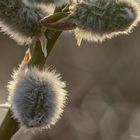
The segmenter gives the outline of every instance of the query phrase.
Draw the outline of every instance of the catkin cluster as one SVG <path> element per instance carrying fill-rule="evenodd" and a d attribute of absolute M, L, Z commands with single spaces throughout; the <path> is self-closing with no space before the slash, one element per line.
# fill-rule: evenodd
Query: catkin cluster
<path fill-rule="evenodd" d="M 79 45 L 83 38 L 88 41 L 102 41 L 106 39 L 111 38 L 120 34 L 127 34 L 131 32 L 138 23 L 140 19 L 140 5 L 134 0 L 81 0 L 77 1 L 61 0 L 0 0 L 0 27 L 3 32 L 7 34 L 13 39 L 21 45 L 25 44 L 27 45 L 32 44 L 35 38 L 37 39 L 44 31 L 44 27 L 53 30 L 72 30 L 76 35 Z M 8 85 L 9 95 L 9 100 L 14 117 L 20 122 L 21 126 L 25 126 L 27 128 L 47 128 L 55 124 L 60 117 L 63 111 L 65 104 L 67 95 L 66 86 L 65 82 L 61 80 L 61 75 L 55 72 L 56 71 L 51 71 L 46 68 L 42 69 L 37 68 L 32 66 L 30 67 L 26 65 L 22 65 L 13 73 L 12 78 Z M 48 5 L 52 5 L 55 7 L 62 6 L 61 9 L 57 8 L 58 13 L 53 14 L 54 8 L 48 16 L 49 10 Z M 43 47 L 46 53 L 46 45 L 45 48 Z M 65 6 L 65 4 L 69 4 Z"/>
<path fill-rule="evenodd" d="M 1 30 L 7 34 L 21 45 L 26 44 L 32 44 L 34 37 L 38 38 L 42 31 L 44 27 L 40 24 L 40 20 L 47 16 L 51 16 L 48 14 L 53 14 L 54 8 L 50 8 L 53 10 L 49 13 L 50 9 L 47 5 L 59 6 L 69 4 L 69 10 L 66 11 L 68 15 L 66 18 L 62 17 L 55 17 L 50 19 L 52 20 L 44 26 L 48 24 L 51 29 L 64 30 L 72 29 L 75 33 L 77 38 L 79 37 L 88 41 L 102 41 L 108 38 L 111 38 L 120 34 L 127 34 L 131 32 L 138 23 L 140 19 L 140 6 L 137 0 L 81 0 L 77 1 L 61 0 L 5 0 L 0 0 L 0 24 Z M 60 19 L 54 23 L 53 23 L 55 19 Z"/>

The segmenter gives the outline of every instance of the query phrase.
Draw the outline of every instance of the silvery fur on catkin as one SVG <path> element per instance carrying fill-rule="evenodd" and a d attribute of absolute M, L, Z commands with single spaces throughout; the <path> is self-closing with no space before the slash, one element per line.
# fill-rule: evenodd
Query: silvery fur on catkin
<path fill-rule="evenodd" d="M 108 38 L 111 38 L 117 35 L 122 34 L 126 34 L 130 33 L 140 20 L 140 8 L 139 4 L 135 1 L 129 0 L 82 0 L 70 8 L 74 16 L 74 20 L 77 26 L 77 28 L 75 31 L 76 35 L 79 31 L 84 34 L 83 38 L 86 40 L 91 41 L 102 41 Z"/>
<path fill-rule="evenodd" d="M 36 8 L 32 8 L 27 6 L 20 0 L 0 0 L 0 23 L 1 31 L 2 31 L 6 34 L 7 34 L 13 39 L 19 43 L 20 45 L 27 44 L 31 43 L 34 36 L 38 35 L 41 31 L 40 24 L 39 22 L 41 18 L 45 16 L 40 10 Z"/>
<path fill-rule="evenodd" d="M 61 78 L 60 74 L 56 73 L 55 71 L 51 71 L 47 69 L 41 70 L 35 67 L 29 68 L 25 67 L 27 68 L 20 68 L 16 71 L 14 73 L 12 76 L 13 80 L 9 82 L 8 88 L 9 92 L 9 100 L 11 103 L 11 107 L 13 114 L 14 118 L 18 119 L 21 125 L 27 128 L 47 128 L 56 123 L 58 119 L 60 119 L 63 109 L 65 105 L 67 91 L 65 90 L 66 84 L 61 79 Z"/>
<path fill-rule="evenodd" d="M 24 3 L 30 6 L 32 6 L 36 7 L 37 6 L 44 9 L 46 7 L 47 9 L 49 5 L 53 5 L 59 7 L 57 6 L 61 6 L 65 4 L 69 3 L 69 0 L 23 0 Z"/>

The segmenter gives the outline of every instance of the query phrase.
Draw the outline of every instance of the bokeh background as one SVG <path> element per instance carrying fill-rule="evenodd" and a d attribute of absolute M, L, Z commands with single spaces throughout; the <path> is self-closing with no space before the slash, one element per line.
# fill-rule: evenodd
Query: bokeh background
<path fill-rule="evenodd" d="M 62 119 L 54 126 L 50 129 L 37 133 L 26 132 L 21 129 L 14 140 L 140 140 L 140 28 L 138 27 L 135 31 L 128 36 L 120 36 L 111 40 L 108 40 L 102 43 L 92 43 L 82 42 L 81 48 L 76 46 L 76 42 L 72 34 L 62 34 L 49 57 L 47 64 L 53 67 L 62 74 L 63 80 L 67 81 L 67 89 L 69 94 L 69 98 Z M 4 35 L 0 33 L 0 103 L 4 103 L 6 101 L 8 93 L 6 88 L 7 82 L 11 79 L 10 76 L 14 68 L 16 68 L 21 61 L 27 48 L 23 46 L 17 46 L 15 42 Z M 0 123 L 1 123 L 7 110 L 0 109 Z"/>

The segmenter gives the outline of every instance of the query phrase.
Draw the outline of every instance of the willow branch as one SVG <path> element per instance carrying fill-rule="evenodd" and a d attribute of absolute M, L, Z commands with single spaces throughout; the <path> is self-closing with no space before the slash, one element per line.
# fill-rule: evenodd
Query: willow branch
<path fill-rule="evenodd" d="M 14 134 L 18 131 L 19 127 L 19 125 L 17 121 L 12 117 L 12 113 L 10 109 L 9 109 L 3 122 L 0 128 L 0 140 L 10 140 Z M 41 68 L 44 67 L 44 66 L 46 62 L 47 58 L 44 57 L 44 55 L 41 48 L 41 44 L 38 42 L 36 45 L 36 47 L 34 49 L 31 61 L 30 60 L 31 65 L 33 65 L 37 66 Z M 47 49 L 48 53 L 48 57 L 51 51 L 54 46 L 56 41 L 60 35 L 61 33 L 61 31 L 55 31 L 48 30 L 45 34 L 48 39 Z"/>
<path fill-rule="evenodd" d="M 54 46 L 56 41 L 60 35 L 61 33 L 61 31 L 57 31 L 47 30 L 45 34 L 47 38 L 48 43 L 47 44 L 47 50 L 48 54 L 46 58 L 45 58 L 41 48 L 41 46 L 40 42 L 37 42 L 37 44 L 35 48 L 34 49 L 31 60 L 30 59 L 30 64 L 33 65 L 34 65 L 41 68 L 44 67 L 44 66 L 46 62 L 47 58 L 49 55 Z"/>
<path fill-rule="evenodd" d="M 42 51 L 40 42 L 37 42 L 35 47 L 33 51 L 32 57 L 30 61 L 30 65 L 40 67 L 38 68 L 43 68 L 45 65 L 47 59 L 56 42 L 62 31 L 58 31 L 50 30 L 48 29 L 45 33 L 45 35 L 47 39 L 48 43 L 47 41 L 47 50 L 48 54 L 47 57 L 44 57 L 44 55 Z M 19 127 L 19 123 L 12 117 L 12 113 L 10 109 L 8 109 L 8 111 L 6 115 L 0 128 L 0 140 L 10 140 L 17 131 L 18 131 Z M 62 10 L 63 8 L 63 7 L 61 8 L 57 8 L 56 7 L 55 12 L 58 12 Z"/>

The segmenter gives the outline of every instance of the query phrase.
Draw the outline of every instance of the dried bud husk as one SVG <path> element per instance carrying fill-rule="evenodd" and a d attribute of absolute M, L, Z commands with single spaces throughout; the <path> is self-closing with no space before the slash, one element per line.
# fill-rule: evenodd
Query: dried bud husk
<path fill-rule="evenodd" d="M 56 13 L 53 15 L 46 17 L 41 20 L 41 24 L 45 27 L 50 29 L 62 31 L 67 30 L 72 30 L 76 28 L 76 23 L 75 25 L 73 18 L 72 20 L 71 16 L 69 12 L 60 12 Z"/>

